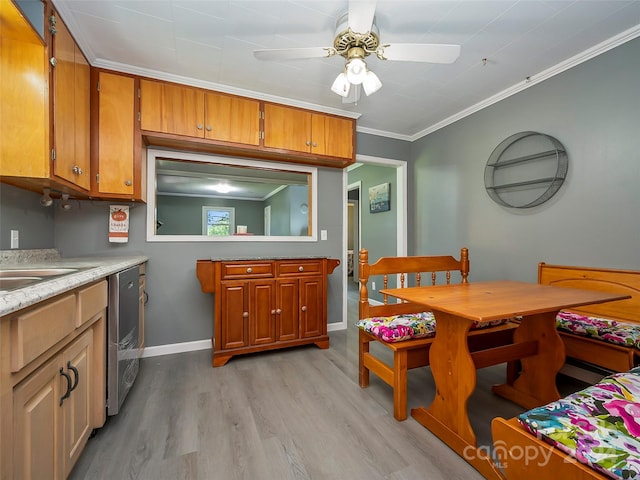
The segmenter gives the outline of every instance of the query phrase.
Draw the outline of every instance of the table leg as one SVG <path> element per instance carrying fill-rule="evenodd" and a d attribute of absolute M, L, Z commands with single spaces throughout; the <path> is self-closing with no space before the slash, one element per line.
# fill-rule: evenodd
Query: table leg
<path fill-rule="evenodd" d="M 521 358 L 521 373 L 511 386 L 507 384 L 492 387 L 495 393 L 512 401 L 525 408 L 530 409 L 559 399 L 560 396 L 556 386 L 556 375 L 563 365 L 565 359 L 564 346 L 555 326 L 556 311 L 523 317 L 521 324 L 514 334 L 514 343 L 533 340 L 538 342 L 538 350 L 536 355 Z"/>
<path fill-rule="evenodd" d="M 469 420 L 467 409 L 467 402 L 476 385 L 476 369 L 468 348 L 467 336 L 473 321 L 434 310 L 434 314 L 437 322 L 437 332 L 430 350 L 430 364 L 436 387 L 436 393 L 433 403 L 427 408 L 421 407 L 412 409 L 411 414 L 413 418 L 433 433 L 488 479 L 504 480 L 504 477 L 490 457 L 482 450 L 477 448 L 475 434 Z"/>
<path fill-rule="evenodd" d="M 467 402 L 476 385 L 476 369 L 468 348 L 467 337 L 472 321 L 454 316 L 447 313 L 434 310 L 437 326 L 437 332 L 430 350 L 430 366 L 435 382 L 436 394 L 432 404 L 426 409 L 422 408 L 412 409 L 412 415 L 449 445 L 457 451 L 453 444 L 457 444 L 461 439 L 464 443 L 476 446 L 476 437 L 469 420 L 467 412 Z M 414 416 L 414 411 L 418 411 Z"/>

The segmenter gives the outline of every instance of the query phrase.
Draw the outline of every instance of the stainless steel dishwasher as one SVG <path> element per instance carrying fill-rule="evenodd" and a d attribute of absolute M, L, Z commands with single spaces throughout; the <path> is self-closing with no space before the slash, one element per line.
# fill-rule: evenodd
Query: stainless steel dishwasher
<path fill-rule="evenodd" d="M 107 414 L 110 416 L 118 413 L 138 374 L 140 353 L 139 344 L 139 278 L 140 270 L 139 266 L 135 266 L 109 276 L 108 332 L 107 365 Z"/>

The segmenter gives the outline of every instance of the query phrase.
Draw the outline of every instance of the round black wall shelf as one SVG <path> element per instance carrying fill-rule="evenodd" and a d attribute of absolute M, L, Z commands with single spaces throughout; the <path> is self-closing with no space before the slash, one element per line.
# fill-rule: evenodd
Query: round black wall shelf
<path fill-rule="evenodd" d="M 527 131 L 515 134 L 502 141 L 494 150 L 490 156 L 486 165 L 484 178 L 486 191 L 495 202 L 503 206 L 515 208 L 530 208 L 540 205 L 550 199 L 561 187 L 567 174 L 568 168 L 568 159 L 567 154 L 562 144 L 552 136 L 536 132 Z"/>

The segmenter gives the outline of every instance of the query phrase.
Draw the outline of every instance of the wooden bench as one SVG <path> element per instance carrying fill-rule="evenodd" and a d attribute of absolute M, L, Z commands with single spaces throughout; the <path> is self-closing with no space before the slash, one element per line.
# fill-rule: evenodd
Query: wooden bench
<path fill-rule="evenodd" d="M 538 283 L 564 287 L 588 289 L 631 295 L 630 299 L 591 305 L 571 309 L 571 311 L 585 316 L 597 317 L 640 326 L 640 271 L 555 265 L 540 262 L 538 268 Z M 572 333 L 562 330 L 558 330 L 564 344 L 566 356 L 616 372 L 625 372 L 639 363 L 640 351 L 632 346 L 625 346 Z"/>
<path fill-rule="evenodd" d="M 389 287 L 389 277 L 396 277 L 398 284 L 394 287 L 401 288 L 442 283 L 450 284 L 452 273 L 459 276 L 462 283 L 468 283 L 469 267 L 468 248 L 461 248 L 459 261 L 450 256 L 383 257 L 370 265 L 367 249 L 362 249 L 359 253 L 359 320 L 365 319 L 423 312 L 426 308 L 422 305 L 408 302 L 398 303 L 394 297 L 391 304 L 385 294 L 382 303 L 374 304 L 369 301 L 369 289 L 372 278 L 381 280 L 380 288 L 384 289 Z M 364 388 L 369 385 L 371 371 L 393 388 L 393 403 L 394 417 L 400 421 L 407 419 L 407 370 L 429 365 L 429 351 L 434 337 L 426 337 L 395 342 L 387 342 L 359 328 L 359 385 Z M 512 343 L 514 331 L 519 325 L 510 321 L 500 325 L 472 330 L 469 335 L 469 349 L 474 351 Z M 370 351 L 370 342 L 377 342 L 393 352 L 393 364 L 389 365 Z"/>
<path fill-rule="evenodd" d="M 578 462 L 560 450 L 533 435 L 527 431 L 516 418 L 506 419 L 498 417 L 492 421 L 492 431 L 495 450 L 507 479 L 526 480 L 536 480 L 547 477 L 578 479 L 603 479 L 608 477 L 584 464 Z M 640 325 L 640 271 L 613 269 L 552 265 L 541 262 L 538 267 L 538 283 L 563 287 L 589 289 L 631 295 L 628 299 L 573 308 L 570 311 L 583 315 L 609 319 L 633 325 Z M 623 346 L 560 330 L 558 330 L 565 346 L 566 356 L 616 372 L 626 372 L 639 363 L 639 350 L 631 346 Z"/>

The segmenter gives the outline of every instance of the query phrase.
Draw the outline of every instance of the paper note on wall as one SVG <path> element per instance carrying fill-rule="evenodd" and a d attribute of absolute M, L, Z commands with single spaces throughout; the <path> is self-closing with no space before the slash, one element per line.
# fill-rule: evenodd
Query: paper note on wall
<path fill-rule="evenodd" d="M 129 218 L 129 206 L 115 205 L 110 205 L 109 222 L 109 242 L 120 243 L 124 243 L 128 242 Z"/>

